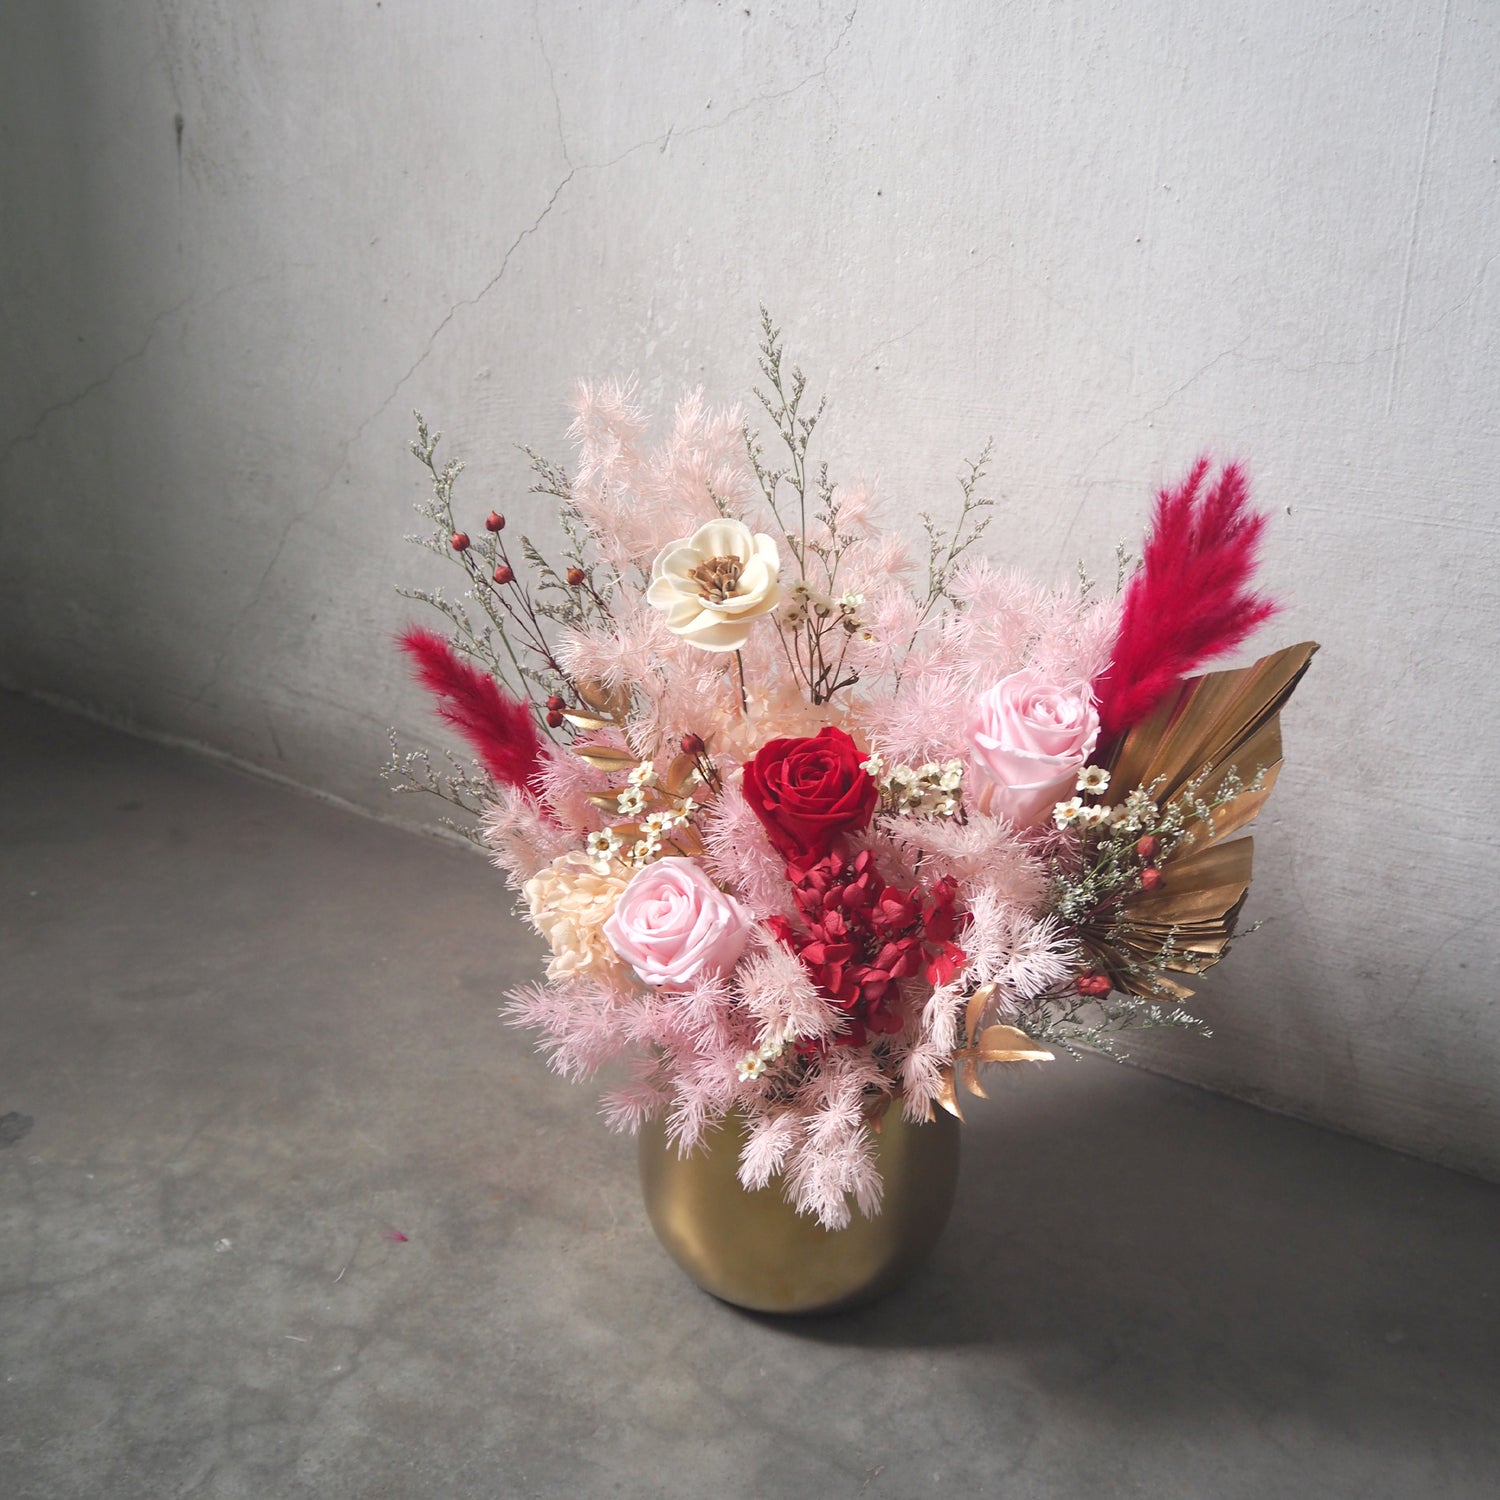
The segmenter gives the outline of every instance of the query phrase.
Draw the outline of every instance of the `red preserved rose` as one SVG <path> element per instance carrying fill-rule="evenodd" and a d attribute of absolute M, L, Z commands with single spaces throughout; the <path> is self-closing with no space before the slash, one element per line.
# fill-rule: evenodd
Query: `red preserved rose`
<path fill-rule="evenodd" d="M 743 792 L 780 854 L 801 864 L 826 856 L 839 834 L 859 831 L 868 825 L 877 805 L 878 791 L 874 780 L 860 766 L 865 757 L 846 732 L 829 725 L 813 737 L 776 739 L 766 743 L 744 767 Z"/>

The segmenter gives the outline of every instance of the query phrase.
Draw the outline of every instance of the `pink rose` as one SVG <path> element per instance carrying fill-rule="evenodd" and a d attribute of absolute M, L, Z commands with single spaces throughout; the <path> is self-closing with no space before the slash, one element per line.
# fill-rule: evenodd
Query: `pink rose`
<path fill-rule="evenodd" d="M 1018 829 L 1029 827 L 1074 790 L 1076 774 L 1094 750 L 1100 729 L 1091 689 L 1086 683 L 1057 684 L 1028 668 L 1009 675 L 982 695 L 969 715 L 965 730 L 972 761 L 986 785 L 980 799 L 981 810 L 1005 817 Z"/>
<path fill-rule="evenodd" d="M 632 877 L 604 925 L 604 933 L 616 953 L 633 968 L 645 985 L 680 988 L 707 978 L 720 977 L 732 969 L 745 949 L 753 921 L 737 900 L 720 890 L 693 859 L 673 856 L 648 864 Z"/>

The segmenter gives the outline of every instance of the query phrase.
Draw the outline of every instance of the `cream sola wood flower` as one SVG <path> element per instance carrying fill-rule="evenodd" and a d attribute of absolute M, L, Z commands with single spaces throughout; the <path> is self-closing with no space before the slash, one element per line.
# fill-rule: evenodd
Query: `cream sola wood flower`
<path fill-rule="evenodd" d="M 745 645 L 753 620 L 775 609 L 781 598 L 778 549 L 772 536 L 752 532 L 740 521 L 726 518 L 706 523 L 691 536 L 669 543 L 655 558 L 647 598 L 650 604 L 665 613 L 667 628 L 692 644 L 709 651 L 733 652 Z"/>

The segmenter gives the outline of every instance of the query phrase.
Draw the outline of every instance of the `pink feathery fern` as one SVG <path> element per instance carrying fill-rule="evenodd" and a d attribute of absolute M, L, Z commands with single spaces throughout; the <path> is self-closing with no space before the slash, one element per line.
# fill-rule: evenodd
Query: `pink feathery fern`
<path fill-rule="evenodd" d="M 431 631 L 411 626 L 397 638 L 400 649 L 412 660 L 415 679 L 435 697 L 437 715 L 463 735 L 490 776 L 501 785 L 532 792 L 532 779 L 541 766 L 542 744 L 529 705 L 502 692 L 494 679 L 462 660 L 443 637 Z"/>
<path fill-rule="evenodd" d="M 1179 487 L 1160 490 L 1141 564 L 1127 587 L 1121 621 L 1108 667 L 1095 684 L 1103 735 L 1116 736 L 1142 720 L 1173 686 L 1208 661 L 1238 646 L 1280 606 L 1248 589 L 1266 516 L 1248 508 L 1248 486 L 1242 469 L 1232 462 L 1205 488 L 1209 459 L 1201 457 Z"/>

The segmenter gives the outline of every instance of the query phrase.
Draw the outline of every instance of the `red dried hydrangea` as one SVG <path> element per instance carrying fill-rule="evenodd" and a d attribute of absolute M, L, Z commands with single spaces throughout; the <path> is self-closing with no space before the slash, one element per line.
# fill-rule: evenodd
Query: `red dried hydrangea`
<path fill-rule="evenodd" d="M 866 849 L 850 859 L 836 850 L 808 865 L 789 864 L 787 873 L 805 929 L 801 931 L 783 916 L 770 917 L 765 925 L 797 956 L 823 995 L 847 1014 L 848 1024 L 834 1039 L 838 1045 L 863 1046 L 869 1033 L 893 1034 L 905 1026 L 901 982 L 922 973 L 933 986 L 949 982 L 966 961 L 966 954 L 953 940 L 963 920 L 955 911 L 956 883 L 945 876 L 929 893 L 887 885 L 876 869 L 874 855 Z"/>

